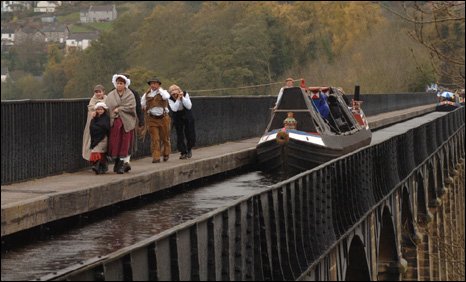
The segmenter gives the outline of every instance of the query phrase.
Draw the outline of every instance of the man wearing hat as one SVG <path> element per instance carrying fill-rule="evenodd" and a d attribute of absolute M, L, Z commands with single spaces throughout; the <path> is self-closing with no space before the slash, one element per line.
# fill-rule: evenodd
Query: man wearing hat
<path fill-rule="evenodd" d="M 164 161 L 168 161 L 171 152 L 170 135 L 170 128 L 171 120 L 169 115 L 168 100 L 170 98 L 170 94 L 161 87 L 161 81 L 157 78 L 152 78 L 147 81 L 151 88 L 145 93 L 141 99 L 142 108 L 146 115 L 145 124 L 151 136 L 151 141 L 152 163 L 160 163 L 161 152 Z M 163 147 L 162 152 L 160 144 L 162 141 Z"/>

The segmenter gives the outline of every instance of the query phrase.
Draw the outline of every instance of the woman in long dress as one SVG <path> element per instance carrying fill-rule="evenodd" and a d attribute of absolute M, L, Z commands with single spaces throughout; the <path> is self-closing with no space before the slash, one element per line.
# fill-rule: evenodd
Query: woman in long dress
<path fill-rule="evenodd" d="M 114 172 L 121 174 L 125 173 L 124 164 L 124 159 L 128 156 L 132 141 L 133 133 L 136 126 L 136 101 L 134 95 L 128 87 L 130 84 L 130 80 L 122 74 L 114 74 L 112 81 L 115 87 L 108 95 L 106 102 L 110 116 L 110 135 L 109 140 L 108 155 L 112 157 L 115 161 Z"/>

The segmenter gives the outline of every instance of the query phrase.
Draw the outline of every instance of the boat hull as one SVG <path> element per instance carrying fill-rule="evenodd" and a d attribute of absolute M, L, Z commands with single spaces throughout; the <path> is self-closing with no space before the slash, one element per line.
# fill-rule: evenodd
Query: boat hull
<path fill-rule="evenodd" d="M 371 134 L 370 130 L 361 130 L 352 135 L 340 136 L 333 136 L 323 137 L 323 143 L 332 143 L 332 147 L 322 145 L 314 144 L 291 138 L 285 142 L 278 142 L 275 138 L 258 144 L 257 149 L 257 157 L 259 168 L 264 171 L 282 172 L 291 175 L 305 171 L 362 147 L 370 144 L 371 138 Z"/>
<path fill-rule="evenodd" d="M 436 107 L 436 111 L 445 112 L 449 112 L 454 110 L 461 106 L 457 104 L 438 104 Z"/>

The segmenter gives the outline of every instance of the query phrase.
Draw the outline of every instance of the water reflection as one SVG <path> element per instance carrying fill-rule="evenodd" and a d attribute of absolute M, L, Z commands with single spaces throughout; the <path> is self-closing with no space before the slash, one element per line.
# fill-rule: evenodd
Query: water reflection
<path fill-rule="evenodd" d="M 267 174 L 257 171 L 236 176 L 198 188 L 182 192 L 175 195 L 160 197 L 163 199 L 152 201 L 143 206 L 131 208 L 117 214 L 85 225 L 81 227 L 77 227 L 55 236 L 24 247 L 20 247 L 6 252 L 2 250 L 1 265 L 2 263 L 1 280 L 32 280 L 79 262 L 100 255 L 104 255 L 142 240 L 182 223 L 195 218 L 212 210 L 226 205 L 232 201 L 249 194 L 266 189 L 268 186 L 283 180 L 280 176 Z"/>

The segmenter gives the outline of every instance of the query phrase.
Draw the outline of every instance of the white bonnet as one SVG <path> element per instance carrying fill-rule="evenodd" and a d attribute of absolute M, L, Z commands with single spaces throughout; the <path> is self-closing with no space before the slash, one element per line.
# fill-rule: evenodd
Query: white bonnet
<path fill-rule="evenodd" d="M 117 84 L 116 86 L 116 79 L 119 77 L 123 78 L 126 81 L 125 86 L 127 88 L 128 88 L 131 82 L 131 80 L 125 76 L 121 74 L 114 74 L 112 78 L 112 82 L 115 88 L 116 88 Z"/>
<path fill-rule="evenodd" d="M 107 110 L 108 108 L 108 106 L 103 102 L 99 102 L 95 104 L 94 109 L 95 110 L 96 110 L 100 107 L 101 107 Z"/>

